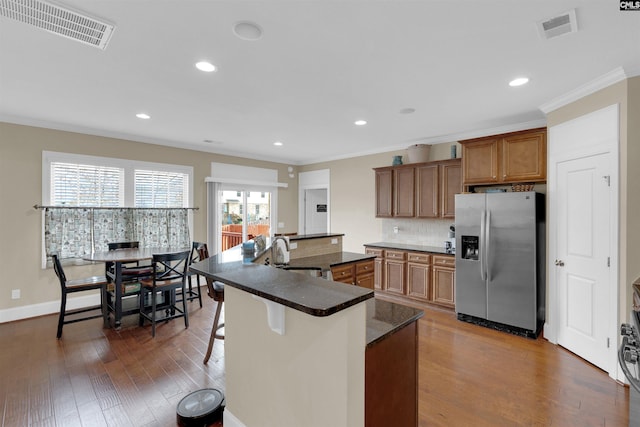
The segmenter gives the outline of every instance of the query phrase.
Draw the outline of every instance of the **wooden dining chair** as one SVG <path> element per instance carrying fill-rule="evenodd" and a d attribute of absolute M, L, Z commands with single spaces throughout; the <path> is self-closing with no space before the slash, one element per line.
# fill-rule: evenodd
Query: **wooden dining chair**
<path fill-rule="evenodd" d="M 150 276 L 152 272 L 152 267 L 150 264 L 142 265 L 138 262 L 134 262 L 123 265 L 122 273 L 124 281 L 129 281 L 144 277 Z M 108 250 L 135 249 L 139 248 L 139 241 L 127 241 L 125 242 L 112 242 L 108 243 Z M 111 266 L 107 267 L 111 269 Z"/>
<path fill-rule="evenodd" d="M 57 332 L 57 338 L 60 339 L 62 335 L 63 325 L 102 317 L 105 325 L 108 323 L 108 316 L 106 304 L 106 290 L 108 282 L 106 276 L 95 276 L 71 280 L 67 280 L 65 273 L 57 254 L 51 254 L 54 270 L 59 280 L 61 289 L 61 301 Z M 67 299 L 67 295 L 73 293 L 96 290 L 100 290 L 101 305 L 69 310 L 66 309 Z M 76 316 L 83 313 L 95 312 L 96 310 L 100 310 L 99 314 Z M 71 319 L 67 319 L 68 315 Z"/>
<path fill-rule="evenodd" d="M 202 309 L 202 301 L 200 284 L 200 275 L 194 272 L 188 271 L 187 275 L 188 281 L 188 287 L 185 295 L 183 296 L 189 301 L 198 299 L 200 307 Z M 207 253 L 208 253 L 207 247 L 206 243 L 193 241 L 189 265 L 193 264 L 198 262 L 202 260 L 200 256 L 199 248 L 204 246 Z M 196 286 L 193 286 L 192 279 L 194 275 L 196 279 Z"/>
<path fill-rule="evenodd" d="M 139 300 L 139 326 L 143 326 L 145 319 L 150 321 L 152 325 L 152 336 L 155 337 L 156 327 L 157 322 L 170 320 L 175 318 L 184 317 L 185 328 L 189 327 L 188 313 L 186 305 L 186 299 L 182 298 L 182 309 L 176 305 L 176 291 L 180 290 L 184 296 L 186 288 L 187 269 L 189 265 L 190 251 L 187 251 L 153 255 L 152 264 L 152 274 L 150 278 L 142 279 Z M 159 291 L 164 293 L 164 302 L 158 306 L 157 300 Z M 146 305 L 147 295 L 149 295 L 151 302 L 150 306 Z"/>
<path fill-rule="evenodd" d="M 225 336 L 218 331 L 224 327 L 224 323 L 219 323 L 224 301 L 224 283 L 214 280 L 210 278 L 206 278 L 208 294 L 213 300 L 217 302 L 211 333 L 206 354 L 203 363 L 207 364 L 212 352 L 215 339 L 219 339 L 224 340 Z M 200 259 L 203 260 L 209 258 L 209 254 L 206 244 L 198 249 Z"/>

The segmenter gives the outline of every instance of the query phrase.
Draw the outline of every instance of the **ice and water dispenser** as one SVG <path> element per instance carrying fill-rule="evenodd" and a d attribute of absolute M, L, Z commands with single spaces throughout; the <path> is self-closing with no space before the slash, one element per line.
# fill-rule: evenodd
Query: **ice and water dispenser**
<path fill-rule="evenodd" d="M 461 238 L 461 259 L 478 260 L 479 258 L 479 236 L 466 236 L 462 235 Z"/>

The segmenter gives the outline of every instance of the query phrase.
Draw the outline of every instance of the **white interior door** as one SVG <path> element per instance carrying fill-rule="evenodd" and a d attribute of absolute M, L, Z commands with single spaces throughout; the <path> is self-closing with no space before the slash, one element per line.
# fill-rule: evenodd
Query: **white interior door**
<path fill-rule="evenodd" d="M 305 190 L 305 211 L 304 234 L 308 234 L 327 233 L 327 218 L 328 214 L 327 191 L 326 187 L 321 189 L 309 189 Z"/>
<path fill-rule="evenodd" d="M 607 371 L 609 346 L 608 324 L 611 318 L 610 310 L 611 300 L 616 294 L 615 284 L 609 280 L 610 276 L 610 186 L 609 153 L 605 153 L 557 163 L 557 230 L 555 270 L 559 306 L 558 343 L 586 360 Z"/>

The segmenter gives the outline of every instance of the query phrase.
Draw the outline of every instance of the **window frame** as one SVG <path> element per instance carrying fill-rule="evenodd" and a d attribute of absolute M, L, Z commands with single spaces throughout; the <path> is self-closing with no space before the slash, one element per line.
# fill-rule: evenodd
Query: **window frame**
<path fill-rule="evenodd" d="M 192 166 L 179 165 L 108 157 L 49 151 L 42 151 L 42 205 L 47 206 L 51 205 L 51 163 L 58 162 L 102 166 L 115 167 L 124 169 L 124 183 L 123 187 L 124 195 L 124 207 L 135 208 L 135 169 L 144 170 L 184 173 L 188 175 L 188 196 L 183 200 L 184 208 L 193 208 L 194 190 L 194 171 Z M 43 231 L 41 237 L 42 269 L 46 268 L 45 237 Z M 191 213 L 188 217 L 188 226 L 190 235 L 193 236 L 193 217 Z M 44 211 L 42 211 L 41 230 L 44 230 Z"/>
<path fill-rule="evenodd" d="M 194 185 L 193 180 L 193 167 L 189 166 L 161 163 L 140 161 L 108 157 L 85 155 L 70 153 L 43 151 L 42 168 L 42 205 L 51 205 L 51 163 L 59 162 L 100 166 L 116 167 L 124 169 L 124 203 L 123 207 L 135 207 L 135 170 L 145 170 L 182 173 L 187 174 L 189 177 L 188 189 L 189 195 L 183 200 L 184 208 L 193 207 L 193 189 Z"/>

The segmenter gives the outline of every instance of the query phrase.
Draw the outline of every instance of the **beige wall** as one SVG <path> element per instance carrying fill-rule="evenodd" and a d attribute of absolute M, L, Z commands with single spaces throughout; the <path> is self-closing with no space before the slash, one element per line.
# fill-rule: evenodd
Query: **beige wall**
<path fill-rule="evenodd" d="M 286 225 L 279 232 L 297 232 L 297 180 L 288 178 L 287 164 L 260 161 L 116 139 L 4 123 L 0 123 L 0 219 L 0 258 L 3 263 L 3 278 L 0 282 L 0 310 L 59 300 L 60 296 L 59 286 L 51 269 L 41 270 L 41 212 L 33 209 L 33 205 L 42 203 L 42 151 L 53 151 L 192 166 L 194 170 L 194 193 L 193 204 L 200 208 L 194 215 L 194 240 L 206 240 L 206 187 L 203 179 L 210 174 L 211 162 L 218 162 L 277 169 L 279 181 L 288 183 L 289 187 L 278 191 L 278 219 Z M 68 267 L 68 276 L 74 277 L 100 273 L 100 267 Z M 11 289 L 21 289 L 21 299 L 11 300 Z"/>
<path fill-rule="evenodd" d="M 548 116 L 548 127 L 554 126 L 613 104 L 620 104 L 620 209 L 620 251 L 620 321 L 627 319 L 631 303 L 631 285 L 636 278 L 640 277 L 640 222 L 640 170 L 638 166 L 640 162 L 640 97 L 640 77 L 635 77 L 606 88 L 552 112 Z"/>

